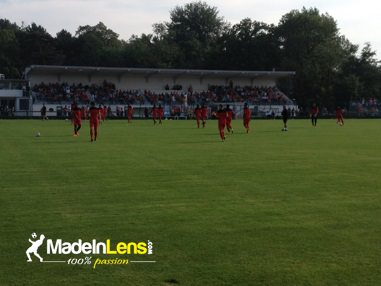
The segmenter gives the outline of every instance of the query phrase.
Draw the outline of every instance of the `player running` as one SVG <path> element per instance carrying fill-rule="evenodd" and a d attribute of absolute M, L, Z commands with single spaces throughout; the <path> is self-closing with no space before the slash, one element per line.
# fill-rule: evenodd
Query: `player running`
<path fill-rule="evenodd" d="M 312 126 L 316 127 L 317 123 L 318 113 L 319 115 L 319 109 L 315 102 L 311 107 L 310 112 L 310 116 L 312 124 Z"/>
<path fill-rule="evenodd" d="M 162 106 L 161 105 L 160 103 L 157 109 L 157 115 L 159 120 L 159 124 L 162 124 L 162 119 L 164 116 L 164 110 Z"/>
<path fill-rule="evenodd" d="M 245 103 L 243 111 L 243 124 L 246 130 L 246 133 L 249 133 L 250 128 L 249 125 L 251 118 L 251 112 L 250 108 L 249 108 L 247 103 Z"/>
<path fill-rule="evenodd" d="M 152 117 L 154 124 L 155 126 L 156 124 L 156 120 L 158 116 L 158 110 L 155 104 L 154 104 L 151 111 Z"/>
<path fill-rule="evenodd" d="M 200 121 L 202 118 L 202 110 L 198 104 L 196 108 L 195 107 L 194 113 L 196 120 L 197 124 L 197 128 L 200 128 Z"/>
<path fill-rule="evenodd" d="M 108 109 L 106 105 L 104 105 L 102 110 L 103 120 L 104 122 L 106 120 L 108 112 Z"/>
<path fill-rule="evenodd" d="M 224 110 L 222 105 L 219 105 L 219 109 L 216 114 L 216 116 L 218 119 L 218 125 L 220 137 L 222 141 L 225 141 L 225 135 L 224 131 L 226 124 L 227 114 L 225 108 Z"/>
<path fill-rule="evenodd" d="M 90 132 L 91 142 L 96 141 L 98 134 L 98 127 L 99 123 L 100 113 L 99 109 L 96 107 L 94 102 L 91 102 L 89 113 L 90 113 Z"/>
<path fill-rule="evenodd" d="M 285 107 L 287 106 L 283 106 L 283 108 L 282 113 L 281 113 L 284 125 L 284 129 L 283 127 L 282 131 L 288 131 L 287 124 L 287 122 L 289 118 L 289 112 L 287 108 Z"/>
<path fill-rule="evenodd" d="M 74 102 L 72 111 L 73 117 L 74 132 L 73 136 L 79 136 L 79 130 L 81 129 L 82 123 L 82 112 L 81 107 L 80 109 L 76 103 L 75 104 Z"/>
<path fill-rule="evenodd" d="M 233 115 L 234 115 L 233 110 L 229 107 L 231 106 L 227 105 L 225 110 L 226 112 L 226 124 L 227 130 L 230 134 L 230 132 L 233 133 L 232 123 Z"/>
<path fill-rule="evenodd" d="M 343 110 L 339 105 L 336 109 L 336 116 L 337 122 L 335 122 L 341 126 L 345 125 L 344 124 L 343 114 Z"/>
<path fill-rule="evenodd" d="M 133 107 L 130 105 L 128 105 L 127 110 L 128 123 L 131 123 L 133 115 Z"/>
<path fill-rule="evenodd" d="M 208 109 L 204 104 L 201 109 L 201 115 L 203 128 L 205 128 L 207 119 L 208 117 Z"/>

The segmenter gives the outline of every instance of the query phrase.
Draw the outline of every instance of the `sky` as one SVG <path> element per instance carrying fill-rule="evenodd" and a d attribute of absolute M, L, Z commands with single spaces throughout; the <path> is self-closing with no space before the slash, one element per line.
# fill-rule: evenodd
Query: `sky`
<path fill-rule="evenodd" d="M 81 0 L 0 0 L 0 18 L 5 18 L 20 25 L 23 21 L 26 26 L 34 22 L 46 28 L 49 33 L 55 36 L 58 31 L 64 29 L 74 34 L 78 27 L 82 25 L 95 25 L 101 21 L 109 28 L 120 35 L 120 39 L 128 40 L 132 34 L 152 33 L 152 24 L 169 21 L 169 11 L 178 5 L 181 6 L 193 0 Z M 362 48 L 366 42 L 370 42 L 379 59 L 381 58 L 381 1 L 371 0 L 275 0 L 203 0 L 210 5 L 217 7 L 220 15 L 228 22 L 234 24 L 245 18 L 249 18 L 271 24 L 277 24 L 283 15 L 294 9 L 316 7 L 323 13 L 328 13 L 336 20 L 341 34 L 346 36 L 353 44 L 358 44 Z"/>

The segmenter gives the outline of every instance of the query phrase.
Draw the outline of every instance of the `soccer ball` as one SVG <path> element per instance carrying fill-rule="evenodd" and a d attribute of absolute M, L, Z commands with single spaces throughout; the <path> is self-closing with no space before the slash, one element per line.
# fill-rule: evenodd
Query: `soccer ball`
<path fill-rule="evenodd" d="M 39 133 L 38 131 L 36 134 L 36 137 L 40 137 L 41 135 L 40 131 Z"/>
<path fill-rule="evenodd" d="M 37 234 L 34 232 L 31 234 L 32 238 L 37 238 Z"/>

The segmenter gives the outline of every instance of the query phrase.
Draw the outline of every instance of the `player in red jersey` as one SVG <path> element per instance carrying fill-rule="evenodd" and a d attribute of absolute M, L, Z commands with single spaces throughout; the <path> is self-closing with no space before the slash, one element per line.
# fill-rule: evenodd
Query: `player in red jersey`
<path fill-rule="evenodd" d="M 103 108 L 101 104 L 99 104 L 97 110 L 98 110 L 99 118 L 100 123 L 104 121 L 103 114 Z"/>
<path fill-rule="evenodd" d="M 74 128 L 74 132 L 73 136 L 79 136 L 79 130 L 81 129 L 82 123 L 81 125 L 82 118 L 82 114 L 81 110 L 77 105 L 75 102 L 72 106 L 73 122 Z"/>
<path fill-rule="evenodd" d="M 319 115 L 319 110 L 318 106 L 314 103 L 311 108 L 310 111 L 310 116 L 312 124 L 312 126 L 316 127 L 317 123 L 318 113 Z"/>
<path fill-rule="evenodd" d="M 249 133 L 250 128 L 249 125 L 251 118 L 251 112 L 250 108 L 249 108 L 247 103 L 245 103 L 243 111 L 243 124 L 246 130 L 246 133 Z"/>
<path fill-rule="evenodd" d="M 226 125 L 227 113 L 225 109 L 224 110 L 222 105 L 219 105 L 219 109 L 216 114 L 216 116 L 218 119 L 218 125 L 220 137 L 222 141 L 225 141 L 225 135 L 224 130 Z"/>
<path fill-rule="evenodd" d="M 162 106 L 161 105 L 160 103 L 157 109 L 157 115 L 159 120 L 159 124 L 162 124 L 162 119 L 164 116 L 164 110 Z"/>
<path fill-rule="evenodd" d="M 203 128 L 205 128 L 206 124 L 206 121 L 208 117 L 208 109 L 204 104 L 201 109 L 201 113 L 202 121 Z"/>
<path fill-rule="evenodd" d="M 197 124 L 197 128 L 200 128 L 200 121 L 202 117 L 202 110 L 198 104 L 194 110 L 194 114 L 196 119 Z"/>
<path fill-rule="evenodd" d="M 132 121 L 133 113 L 133 107 L 130 105 L 128 105 L 127 110 L 128 123 L 130 123 Z"/>
<path fill-rule="evenodd" d="M 339 105 L 336 109 L 336 113 L 337 125 L 338 123 L 341 127 L 342 126 L 344 125 L 343 112 L 342 108 Z"/>
<path fill-rule="evenodd" d="M 103 108 L 102 113 L 103 111 L 103 122 L 107 117 L 108 113 L 108 109 L 106 105 L 104 105 Z"/>
<path fill-rule="evenodd" d="M 158 110 L 155 104 L 154 104 L 151 111 L 152 117 L 154 124 L 155 125 L 156 125 L 156 121 L 158 116 Z"/>
<path fill-rule="evenodd" d="M 233 115 L 234 115 L 233 110 L 229 107 L 231 106 L 227 105 L 225 110 L 226 112 L 226 126 L 229 133 L 233 133 L 232 123 Z"/>
<path fill-rule="evenodd" d="M 90 118 L 90 132 L 91 142 L 96 141 L 98 134 L 98 129 L 100 114 L 99 108 L 95 107 L 95 103 L 93 102 L 91 102 L 90 109 L 89 108 Z"/>

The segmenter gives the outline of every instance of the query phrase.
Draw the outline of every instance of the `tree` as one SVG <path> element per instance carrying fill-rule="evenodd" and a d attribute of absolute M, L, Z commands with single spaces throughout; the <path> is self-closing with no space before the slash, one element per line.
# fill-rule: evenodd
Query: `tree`
<path fill-rule="evenodd" d="M 81 65 L 98 66 L 112 66 L 116 64 L 115 59 L 119 58 L 122 49 L 123 43 L 118 39 L 119 35 L 110 29 L 108 29 L 101 21 L 97 25 L 93 26 L 85 25 L 87 26 L 80 26 L 76 32 L 76 36 L 77 38 L 75 48 L 76 62 Z"/>
<path fill-rule="evenodd" d="M 17 29 L 18 31 L 18 26 L 5 19 L 0 19 L 0 73 L 4 74 L 8 77 L 18 77 L 21 75 L 15 67 L 15 63 L 17 62 L 17 58 L 19 53 L 18 50 L 18 41 L 16 35 Z"/>
<path fill-rule="evenodd" d="M 63 56 L 56 50 L 55 46 L 54 39 L 42 26 L 32 23 L 32 24 L 22 29 L 18 30 L 16 35 L 19 43 L 19 53 L 21 65 L 23 65 L 18 68 L 24 68 L 29 65 L 36 64 L 46 65 L 59 64 L 62 62 Z"/>
<path fill-rule="evenodd" d="M 207 59 L 213 45 L 215 43 L 222 33 L 225 25 L 223 18 L 218 15 L 218 11 L 216 7 L 212 7 L 204 2 L 193 2 L 182 6 L 176 6 L 170 13 L 170 22 L 165 24 L 167 32 L 165 36 L 167 37 L 170 44 L 175 46 L 180 51 L 177 55 L 176 64 L 178 67 L 189 68 L 207 68 Z"/>
<path fill-rule="evenodd" d="M 334 79 L 339 68 L 343 60 L 344 50 L 342 46 L 336 22 L 332 17 L 327 14 L 322 14 L 315 8 L 308 9 L 304 8 L 300 11 L 294 10 L 282 17 L 276 31 L 279 47 L 281 51 L 282 60 L 281 67 L 286 70 L 295 70 L 297 73 L 294 80 L 295 96 L 299 103 L 305 106 L 314 101 L 330 106 L 334 105 Z"/>
<path fill-rule="evenodd" d="M 229 69 L 260 70 L 269 70 L 279 66 L 279 50 L 276 44 L 274 33 L 274 26 L 259 22 L 247 18 L 230 28 L 226 29 L 220 40 L 220 47 L 215 51 L 220 54 L 215 58 L 221 63 L 220 68 Z"/>

